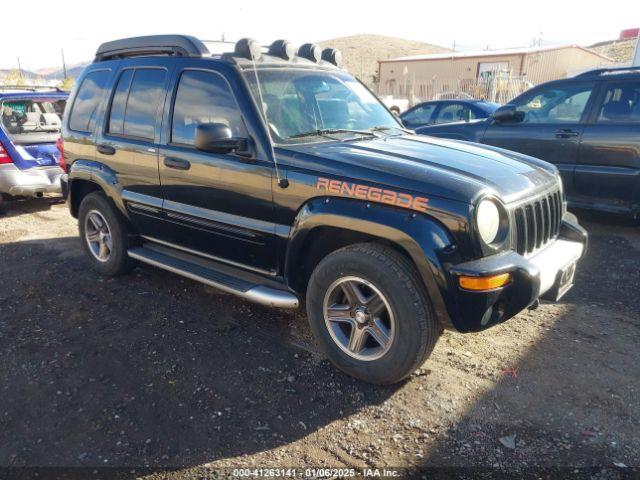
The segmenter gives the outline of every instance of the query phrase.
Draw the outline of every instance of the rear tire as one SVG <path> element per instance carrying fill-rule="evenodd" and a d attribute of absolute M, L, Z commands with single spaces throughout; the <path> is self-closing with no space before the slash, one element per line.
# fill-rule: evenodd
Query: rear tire
<path fill-rule="evenodd" d="M 366 382 L 378 384 L 390 384 L 400 381 L 408 376 L 425 361 L 432 351 L 441 331 L 419 275 L 408 259 L 391 248 L 373 243 L 366 243 L 348 246 L 331 253 L 320 262 L 312 273 L 307 291 L 307 311 L 311 330 L 320 347 L 332 363 L 347 374 Z"/>
<path fill-rule="evenodd" d="M 129 230 L 125 220 L 121 214 L 103 192 L 94 192 L 87 195 L 81 202 L 78 215 L 80 236 L 83 248 L 95 270 L 105 275 L 114 276 L 127 273 L 135 267 L 135 262 L 128 256 L 127 251 L 129 247 Z"/>

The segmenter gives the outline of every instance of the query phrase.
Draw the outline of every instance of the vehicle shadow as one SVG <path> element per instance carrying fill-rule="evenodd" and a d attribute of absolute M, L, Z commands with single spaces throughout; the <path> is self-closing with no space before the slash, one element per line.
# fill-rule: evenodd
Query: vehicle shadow
<path fill-rule="evenodd" d="M 127 276 L 105 279 L 89 269 L 76 237 L 0 244 L 3 286 L 0 290 L 0 392 L 0 467 L 97 466 L 168 469 L 200 465 L 217 460 L 266 451 L 312 434 L 317 430 L 368 405 L 383 403 L 396 389 L 392 387 L 377 387 L 361 383 L 341 374 L 317 356 L 306 333 L 306 320 L 301 314 L 260 308 L 186 279 L 151 268 L 139 268 Z"/>
<path fill-rule="evenodd" d="M 62 201 L 62 197 L 42 197 L 40 198 L 16 199 L 4 200 L 0 201 L 0 218 L 9 218 L 21 215 L 34 213 L 49 210 L 52 204 L 59 203 Z"/>
<path fill-rule="evenodd" d="M 597 476 L 597 478 L 633 478 L 615 476 L 622 471 L 614 464 L 640 467 L 639 445 L 640 407 L 635 379 L 640 378 L 637 347 L 640 336 L 640 229 L 627 223 L 590 216 L 580 220 L 590 233 L 590 248 L 578 271 L 575 286 L 558 305 L 542 305 L 537 312 L 520 314 L 510 329 L 513 341 L 517 343 L 518 322 L 538 322 L 540 326 L 539 340 L 527 348 L 514 364 L 504 364 L 505 369 L 491 385 L 470 401 L 465 413 L 451 425 L 448 435 L 441 436 L 428 449 L 424 459 L 417 467 L 435 473 L 429 478 L 442 478 L 465 471 L 472 478 L 480 478 L 481 474 L 516 472 L 514 478 L 562 478 L 573 475 L 581 479 L 574 467 L 619 470 L 614 476 Z M 535 468 L 547 469 L 547 476 L 536 474 Z M 495 351 L 498 357 L 506 356 L 505 352 Z"/>

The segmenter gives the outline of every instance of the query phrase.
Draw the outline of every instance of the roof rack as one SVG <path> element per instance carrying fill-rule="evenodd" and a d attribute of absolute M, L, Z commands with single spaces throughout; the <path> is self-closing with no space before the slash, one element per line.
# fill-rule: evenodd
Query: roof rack
<path fill-rule="evenodd" d="M 600 68 L 592 70 L 576 75 L 576 78 L 584 77 L 599 76 L 607 74 L 623 73 L 627 72 L 634 73 L 640 73 L 640 65 L 635 67 L 624 67 L 604 68 Z"/>
<path fill-rule="evenodd" d="M 60 92 L 67 92 L 63 90 L 56 86 L 40 85 L 0 85 L 0 91 L 8 90 L 27 91 L 31 91 L 35 92 L 40 90 L 44 90 Z"/>
<path fill-rule="evenodd" d="M 194 37 L 185 35 L 154 35 L 150 36 L 144 36 L 121 39 L 104 43 L 100 45 L 96 52 L 94 62 L 98 62 L 107 60 L 139 56 L 160 55 L 196 57 L 210 56 L 209 51 L 202 41 Z"/>

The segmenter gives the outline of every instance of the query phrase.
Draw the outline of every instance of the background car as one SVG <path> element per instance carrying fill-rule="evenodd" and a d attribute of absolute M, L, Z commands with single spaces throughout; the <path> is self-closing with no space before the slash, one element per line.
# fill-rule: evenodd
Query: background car
<path fill-rule="evenodd" d="M 495 110 L 500 107 L 500 104 L 478 100 L 456 99 L 458 100 L 439 100 L 424 102 L 419 104 L 408 110 L 400 115 L 400 119 L 407 128 L 414 129 L 421 126 L 436 124 L 484 119 L 490 117 Z"/>
<path fill-rule="evenodd" d="M 25 91 L 0 91 L 0 107 L 2 118 L 0 125 L 0 202 L 3 198 L 40 196 L 46 193 L 60 193 L 60 176 L 63 172 L 59 165 L 59 152 L 56 143 L 60 135 L 62 116 L 69 93 L 58 91 Z"/>
<path fill-rule="evenodd" d="M 427 125 L 416 129 L 416 133 L 488 144 L 523 153 L 551 162 L 557 166 L 562 177 L 568 202 L 571 207 L 640 216 L 640 67 L 629 68 L 593 70 L 574 77 L 542 84 L 524 93 L 494 112 L 492 117 L 478 122 Z"/>

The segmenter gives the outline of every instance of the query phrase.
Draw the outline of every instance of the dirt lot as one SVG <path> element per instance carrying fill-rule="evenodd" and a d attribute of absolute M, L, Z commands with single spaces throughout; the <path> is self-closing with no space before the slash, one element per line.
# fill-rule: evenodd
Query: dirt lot
<path fill-rule="evenodd" d="M 640 463 L 640 227 L 614 219 L 581 218 L 591 235 L 591 250 L 579 270 L 575 288 L 558 304 L 545 304 L 481 335 L 444 334 L 433 355 L 416 375 L 399 386 L 382 388 L 359 383 L 334 370 L 316 352 L 308 336 L 305 315 L 258 307 L 185 279 L 146 266 L 128 276 L 105 280 L 91 270 L 80 249 L 75 221 L 69 217 L 65 205 L 50 205 L 46 200 L 10 205 L 0 224 L 0 467 L 30 466 L 159 468 L 168 472 L 159 476 L 186 478 L 212 467 L 399 466 L 460 467 L 491 467 L 495 471 L 526 472 L 529 467 L 607 467 L 611 475 L 628 476 Z"/>

